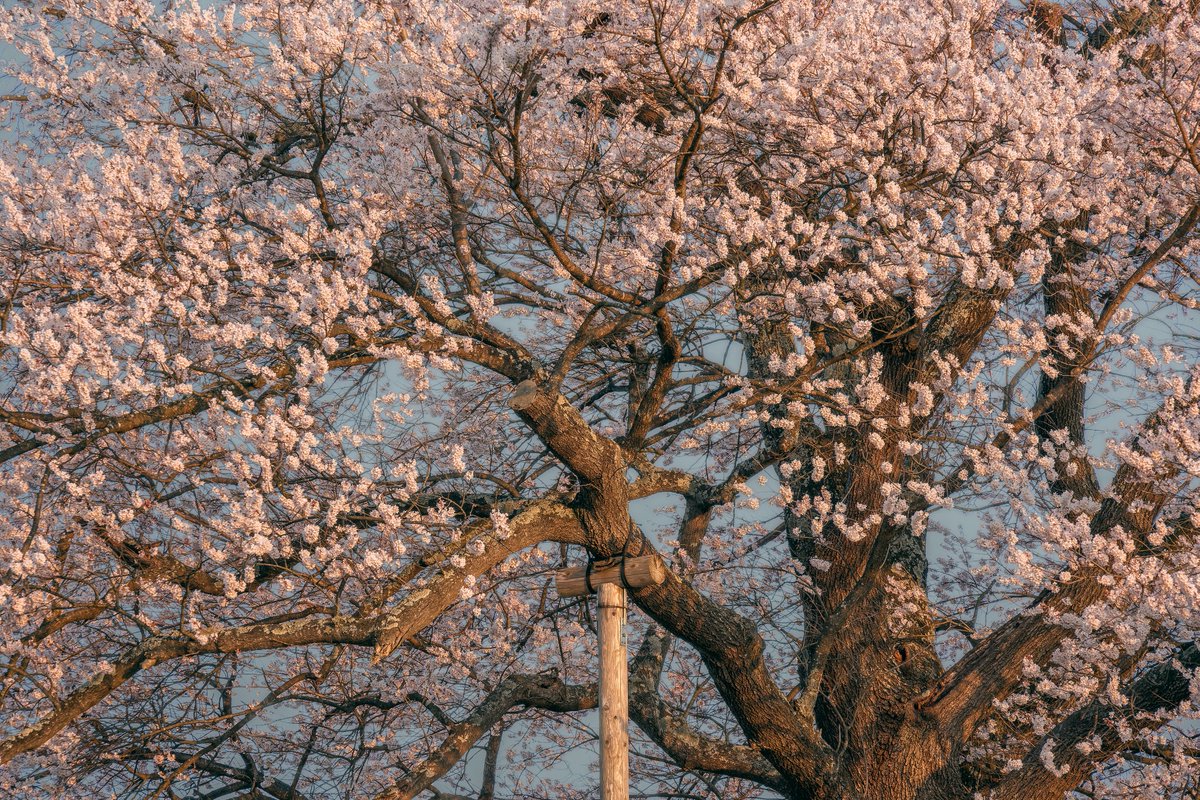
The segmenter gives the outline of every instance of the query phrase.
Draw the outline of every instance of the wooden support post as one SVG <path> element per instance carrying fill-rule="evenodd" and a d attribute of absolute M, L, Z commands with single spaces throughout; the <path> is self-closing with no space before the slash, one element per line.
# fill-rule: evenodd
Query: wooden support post
<path fill-rule="evenodd" d="M 666 567 L 656 555 L 632 558 L 617 557 L 600 562 L 564 569 L 557 575 L 557 586 L 560 597 L 575 597 L 597 592 L 600 668 L 599 687 L 601 800 L 629 800 L 628 677 L 627 647 L 624 630 L 626 611 L 626 588 L 638 588 L 660 584 L 666 578 Z"/>
<path fill-rule="evenodd" d="M 627 650 L 624 632 L 626 591 L 619 583 L 605 583 L 598 586 L 598 604 L 600 675 L 599 684 L 601 800 L 629 800 L 628 731 L 628 681 Z"/>
<path fill-rule="evenodd" d="M 556 576 L 556 586 L 559 597 L 571 597 L 582 596 L 596 591 L 599 586 L 609 583 L 623 584 L 627 588 L 640 588 L 659 584 L 665 579 L 666 569 L 660 558 L 656 555 L 629 558 L 620 557 L 595 563 L 591 567 L 581 566 L 561 570 Z"/>

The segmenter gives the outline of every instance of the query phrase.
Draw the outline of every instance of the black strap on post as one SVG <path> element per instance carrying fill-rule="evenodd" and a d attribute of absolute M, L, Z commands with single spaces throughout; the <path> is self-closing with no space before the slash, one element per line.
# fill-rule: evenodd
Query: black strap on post
<path fill-rule="evenodd" d="M 597 561 L 592 554 L 588 551 L 584 575 L 585 588 L 588 594 L 596 594 L 596 588 L 592 581 L 592 576 L 597 563 L 608 566 L 614 558 L 620 558 L 619 575 L 622 588 L 629 588 L 626 572 L 626 563 L 630 557 L 629 551 L 634 532 L 638 534 L 638 551 L 636 557 L 644 555 L 646 547 L 646 539 L 644 534 L 638 526 L 636 526 L 630 518 L 629 527 L 629 534 L 624 542 L 621 555 L 607 558 Z"/>
<path fill-rule="evenodd" d="M 595 562 L 590 552 L 589 552 L 584 574 L 585 582 L 585 588 L 588 594 L 593 594 L 597 591 L 592 584 L 591 577 Z"/>

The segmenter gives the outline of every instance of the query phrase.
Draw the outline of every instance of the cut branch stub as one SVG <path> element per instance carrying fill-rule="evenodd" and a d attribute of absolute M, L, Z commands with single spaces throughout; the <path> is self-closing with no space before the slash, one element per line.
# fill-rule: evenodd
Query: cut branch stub
<path fill-rule="evenodd" d="M 527 379 L 516 386 L 509 400 L 509 406 L 516 411 L 523 411 L 529 408 L 537 399 L 539 387 L 536 382 L 531 379 Z"/>
<path fill-rule="evenodd" d="M 560 597 L 578 597 L 596 591 L 599 585 L 612 583 L 634 589 L 661 584 L 666 577 L 666 567 L 657 555 L 652 555 L 630 558 L 617 557 L 589 565 L 583 565 L 567 568 L 557 573 L 556 588 Z"/>

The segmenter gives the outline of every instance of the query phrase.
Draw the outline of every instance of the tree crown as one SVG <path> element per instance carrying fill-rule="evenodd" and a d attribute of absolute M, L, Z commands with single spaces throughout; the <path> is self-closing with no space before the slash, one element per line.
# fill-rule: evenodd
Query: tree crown
<path fill-rule="evenodd" d="M 11 793 L 134 797 L 411 798 L 419 795 L 584 796 L 587 779 L 563 782 L 596 701 L 588 604 L 554 597 L 551 571 L 581 558 L 658 554 L 668 579 L 633 592 L 631 690 L 637 780 L 659 796 L 847 799 L 1137 797 L 1193 791 L 1200 449 L 1200 380 L 1195 365 L 1200 158 L 1200 31 L 1193 3 L 1074 4 L 887 0 L 726 2 L 110 2 L 22 0 L 0 13 L 0 31 L 16 51 L 0 106 L 0 493 L 2 497 L 0 784 Z"/>

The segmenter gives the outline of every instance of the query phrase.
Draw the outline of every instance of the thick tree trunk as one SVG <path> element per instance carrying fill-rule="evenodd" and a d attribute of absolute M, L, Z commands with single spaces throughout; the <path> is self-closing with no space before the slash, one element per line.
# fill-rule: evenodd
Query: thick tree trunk
<path fill-rule="evenodd" d="M 806 661 L 801 668 L 800 685 L 809 687 L 796 703 L 811 707 L 814 724 L 834 756 L 834 777 L 814 794 L 821 800 L 964 800 L 970 797 L 959 770 L 959 744 L 944 737 L 936 724 L 919 715 L 914 700 L 932 687 L 943 671 L 934 647 L 933 628 L 925 593 L 927 562 L 924 539 L 906 526 L 878 525 L 856 544 L 839 538 L 835 543 L 813 533 L 806 518 L 786 509 L 785 527 L 792 556 L 807 568 L 816 588 L 804 598 Z M 896 478 L 888 471 L 905 462 L 894 441 L 903 431 L 890 435 L 883 449 L 865 446 L 866 431 L 845 441 L 856 457 L 838 464 L 830 453 L 813 451 L 811 442 L 796 435 L 796 428 L 767 425 L 762 428 L 766 449 L 789 452 L 803 467 L 782 478 L 796 497 L 825 496 L 854 510 L 852 517 L 865 521 L 880 508 L 882 482 Z M 915 368 L 911 312 L 899 302 L 880 303 L 870 338 L 885 342 L 882 380 L 889 393 L 883 403 L 891 409 L 904 399 Z M 771 361 L 783 361 L 796 350 L 792 335 L 784 323 L 761 320 L 758 329 L 746 338 L 749 376 L 768 381 L 772 379 Z M 846 352 L 862 344 L 827 330 L 817 337 L 828 352 Z M 855 378 L 847 362 L 832 365 L 826 373 L 852 386 Z M 770 410 L 779 419 L 794 418 L 783 403 Z M 829 572 L 813 568 L 815 558 L 832 564 Z M 811 469 L 816 457 L 825 465 L 820 471 Z"/>
<path fill-rule="evenodd" d="M 933 630 L 921 587 L 905 568 L 894 563 L 862 597 L 852 598 L 856 612 L 848 619 L 831 618 L 819 641 L 809 669 L 820 670 L 820 689 L 815 701 L 816 723 L 841 765 L 839 784 L 827 795 L 832 800 L 964 800 L 970 797 L 959 770 L 959 749 L 932 720 L 922 717 L 914 700 L 929 689 L 943 672 L 933 646 Z"/>

